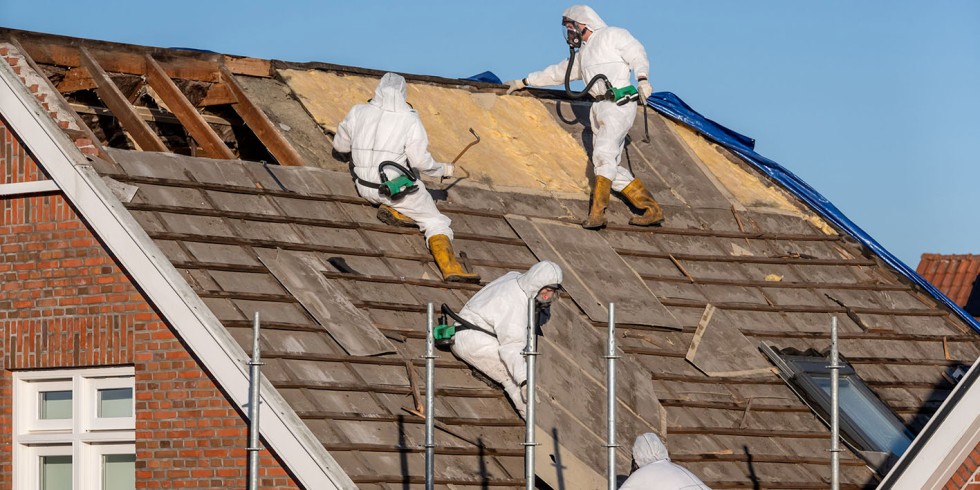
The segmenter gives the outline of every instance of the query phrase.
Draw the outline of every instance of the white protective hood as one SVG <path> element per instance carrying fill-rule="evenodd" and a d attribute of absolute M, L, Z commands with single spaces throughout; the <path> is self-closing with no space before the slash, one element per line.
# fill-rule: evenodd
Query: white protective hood
<path fill-rule="evenodd" d="M 406 101 L 407 97 L 407 87 L 405 79 L 400 75 L 388 72 L 384 75 L 376 88 L 374 98 L 370 99 L 370 104 L 383 110 L 393 112 L 409 112 L 412 110 Z"/>
<path fill-rule="evenodd" d="M 561 268 L 556 263 L 545 260 L 539 262 L 530 268 L 528 271 L 517 278 L 517 283 L 524 292 L 528 298 L 534 297 L 543 287 L 551 285 L 560 285 L 563 278 Z"/>
<path fill-rule="evenodd" d="M 645 466 L 662 461 L 669 461 L 669 457 L 667 449 L 659 437 L 654 433 L 644 433 L 635 440 L 633 447 L 633 459 L 639 467 Z"/>
<path fill-rule="evenodd" d="M 584 25 L 593 32 L 599 29 L 607 26 L 606 24 L 591 7 L 584 5 L 574 5 L 563 11 L 563 18 L 567 18 Z"/>

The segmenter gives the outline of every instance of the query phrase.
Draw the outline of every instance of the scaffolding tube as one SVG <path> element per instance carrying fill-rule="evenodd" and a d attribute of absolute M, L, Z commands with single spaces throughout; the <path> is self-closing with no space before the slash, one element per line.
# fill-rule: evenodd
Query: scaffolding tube
<path fill-rule="evenodd" d="M 426 370 L 425 377 L 426 382 L 425 401 L 425 475 L 425 490 L 432 490 L 434 486 L 434 410 L 434 374 L 435 368 L 434 361 L 436 357 L 434 353 L 434 306 L 430 301 L 427 306 L 427 323 L 425 357 L 425 366 Z"/>
<path fill-rule="evenodd" d="M 608 327 L 607 350 L 605 358 L 607 362 L 607 468 L 608 490 L 616 490 L 617 486 L 616 476 L 616 451 L 618 446 L 616 442 L 616 359 L 620 356 L 616 356 L 615 321 L 615 303 L 608 303 Z"/>
<path fill-rule="evenodd" d="M 250 373 L 249 380 L 249 432 L 247 452 L 248 456 L 248 490 L 258 490 L 258 457 L 261 450 L 259 443 L 260 429 L 259 425 L 260 385 L 260 348 L 260 314 L 256 311 L 254 315 L 252 353 L 252 358 L 248 364 Z"/>
<path fill-rule="evenodd" d="M 831 363 L 829 367 L 831 372 L 831 432 L 832 436 L 831 445 L 831 490 L 839 490 L 840 484 L 840 471 L 839 466 L 840 462 L 839 433 L 839 373 L 840 369 L 838 343 L 838 321 L 836 316 L 832 317 L 831 332 L 831 346 L 830 359 Z"/>
<path fill-rule="evenodd" d="M 537 313 L 536 304 L 536 297 L 530 297 L 528 305 L 527 340 L 524 354 L 526 358 L 526 387 L 527 391 L 526 408 L 526 432 L 524 445 L 525 449 L 525 468 L 526 490 L 535 490 L 535 404 L 536 398 L 535 359 L 537 355 L 536 328 Z"/>

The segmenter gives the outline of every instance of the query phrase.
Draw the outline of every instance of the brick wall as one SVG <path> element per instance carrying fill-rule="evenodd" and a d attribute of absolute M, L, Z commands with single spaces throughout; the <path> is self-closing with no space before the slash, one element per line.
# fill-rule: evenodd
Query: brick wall
<path fill-rule="evenodd" d="M 11 370 L 86 367 L 108 365 L 133 365 L 135 369 L 137 480 L 138 488 L 214 487 L 245 488 L 247 423 L 135 287 L 60 193 L 51 193 L 43 196 L 0 198 L 0 359 L 4 365 L 0 381 L 0 490 L 11 489 L 12 464 L 11 441 L 12 381 Z M 0 115 L 0 184 L 30 181 L 46 178 Z M 269 451 L 261 452 L 260 481 L 262 488 L 297 488 L 293 480 Z"/>
<path fill-rule="evenodd" d="M 978 444 L 943 488 L 946 490 L 980 490 L 980 442 Z"/>

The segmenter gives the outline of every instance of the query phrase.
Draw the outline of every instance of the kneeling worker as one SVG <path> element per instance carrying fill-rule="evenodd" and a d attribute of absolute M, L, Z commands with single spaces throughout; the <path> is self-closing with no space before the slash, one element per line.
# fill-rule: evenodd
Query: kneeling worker
<path fill-rule="evenodd" d="M 533 266 L 525 273 L 509 272 L 485 286 L 470 299 L 459 313 L 459 317 L 477 328 L 459 329 L 453 338 L 452 352 L 462 360 L 502 385 L 521 417 L 525 417 L 526 404 L 526 363 L 522 353 L 526 349 L 529 299 L 535 297 L 539 318 L 548 316 L 550 304 L 557 298 L 561 287 L 562 271 L 558 265 L 549 261 L 541 261 Z"/>
<path fill-rule="evenodd" d="M 428 138 L 419 116 L 406 101 L 406 82 L 402 76 L 387 72 L 379 82 L 374 97 L 368 103 L 355 105 L 339 125 L 333 144 L 338 153 L 351 153 L 357 192 L 364 198 L 379 207 L 378 218 L 387 223 L 402 226 L 416 224 L 425 235 L 428 247 L 445 280 L 451 282 L 480 282 L 479 274 L 467 272 L 457 261 L 452 245 L 451 220 L 440 212 L 415 171 L 434 177 L 447 177 L 453 174 L 453 165 L 436 162 L 428 151 Z"/>

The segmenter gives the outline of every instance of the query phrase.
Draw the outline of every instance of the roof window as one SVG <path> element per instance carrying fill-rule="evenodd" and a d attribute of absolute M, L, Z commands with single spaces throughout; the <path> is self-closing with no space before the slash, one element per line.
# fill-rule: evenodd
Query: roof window
<path fill-rule="evenodd" d="M 873 452 L 899 457 L 908 447 L 914 436 L 894 413 L 873 393 L 842 355 L 839 384 L 840 426 L 842 440 L 860 453 Z M 800 351 L 790 348 L 777 350 L 763 343 L 760 348 L 779 369 L 779 374 L 790 387 L 829 428 L 831 405 L 831 375 L 829 355 L 814 350 Z M 862 454 L 865 458 L 878 459 L 869 454 Z"/>

